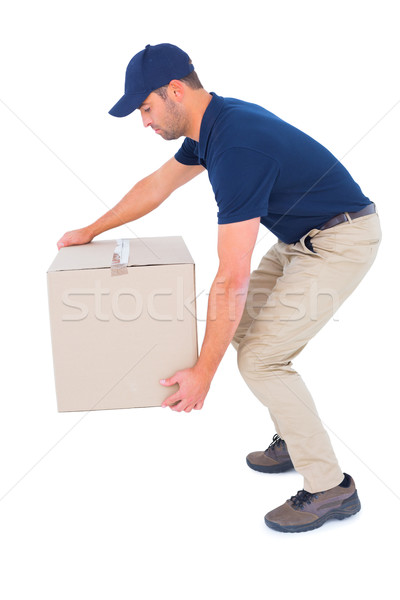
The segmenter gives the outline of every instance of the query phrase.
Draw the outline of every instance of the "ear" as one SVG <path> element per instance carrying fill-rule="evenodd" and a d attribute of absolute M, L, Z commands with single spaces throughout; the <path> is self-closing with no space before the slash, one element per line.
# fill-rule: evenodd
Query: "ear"
<path fill-rule="evenodd" d="M 168 91 L 171 98 L 172 99 L 177 102 L 182 102 L 183 99 L 185 94 L 185 87 L 183 83 L 179 80 L 173 80 L 169 83 L 168 87 Z"/>

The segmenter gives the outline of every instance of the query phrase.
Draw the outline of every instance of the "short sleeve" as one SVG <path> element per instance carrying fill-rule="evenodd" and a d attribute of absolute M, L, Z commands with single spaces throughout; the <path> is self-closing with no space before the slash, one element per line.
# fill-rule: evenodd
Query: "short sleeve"
<path fill-rule="evenodd" d="M 279 174 L 279 165 L 274 159 L 260 152 L 245 148 L 230 148 L 219 155 L 214 162 L 210 179 L 218 206 L 218 225 L 247 220 L 252 218 L 266 216 L 268 212 L 269 198 L 275 182 Z"/>
<path fill-rule="evenodd" d="M 184 142 L 179 150 L 175 155 L 175 159 L 179 162 L 185 165 L 196 165 L 200 164 L 198 153 L 198 143 L 193 140 L 189 138 L 185 138 Z"/>

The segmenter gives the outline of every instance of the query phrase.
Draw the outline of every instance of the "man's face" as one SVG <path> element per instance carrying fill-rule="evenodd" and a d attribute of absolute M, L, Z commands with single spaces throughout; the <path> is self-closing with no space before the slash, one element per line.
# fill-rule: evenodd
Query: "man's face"
<path fill-rule="evenodd" d="M 152 92 L 143 103 L 139 109 L 142 117 L 143 125 L 146 127 L 151 126 L 154 131 L 166 140 L 170 140 L 177 139 L 185 134 L 187 126 L 187 120 L 183 106 L 179 103 L 171 99 L 169 94 L 165 100 L 156 93 Z"/>

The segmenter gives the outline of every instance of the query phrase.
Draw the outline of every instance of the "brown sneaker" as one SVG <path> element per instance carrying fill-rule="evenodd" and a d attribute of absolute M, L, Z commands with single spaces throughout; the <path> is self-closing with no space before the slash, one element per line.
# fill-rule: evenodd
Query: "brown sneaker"
<path fill-rule="evenodd" d="M 300 491 L 284 504 L 265 515 L 265 522 L 268 527 L 281 532 L 303 532 L 315 529 L 321 526 L 329 519 L 344 519 L 357 513 L 361 507 L 354 481 L 349 475 L 344 474 L 344 479 L 341 484 L 331 489 L 313 494 L 304 490 Z"/>
<path fill-rule="evenodd" d="M 257 471 L 269 473 L 280 473 L 294 468 L 288 452 L 286 442 L 277 434 L 275 434 L 271 443 L 265 451 L 258 451 L 250 453 L 246 458 L 246 461 L 249 467 Z"/>

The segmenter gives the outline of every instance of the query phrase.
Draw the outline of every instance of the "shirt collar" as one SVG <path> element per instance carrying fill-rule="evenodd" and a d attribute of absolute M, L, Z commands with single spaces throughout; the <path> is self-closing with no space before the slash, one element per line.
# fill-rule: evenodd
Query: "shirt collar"
<path fill-rule="evenodd" d="M 202 119 L 200 130 L 199 143 L 199 158 L 204 159 L 206 154 L 208 142 L 213 126 L 224 105 L 224 99 L 213 92 L 211 92 L 212 98 L 209 104 L 206 109 Z"/>

